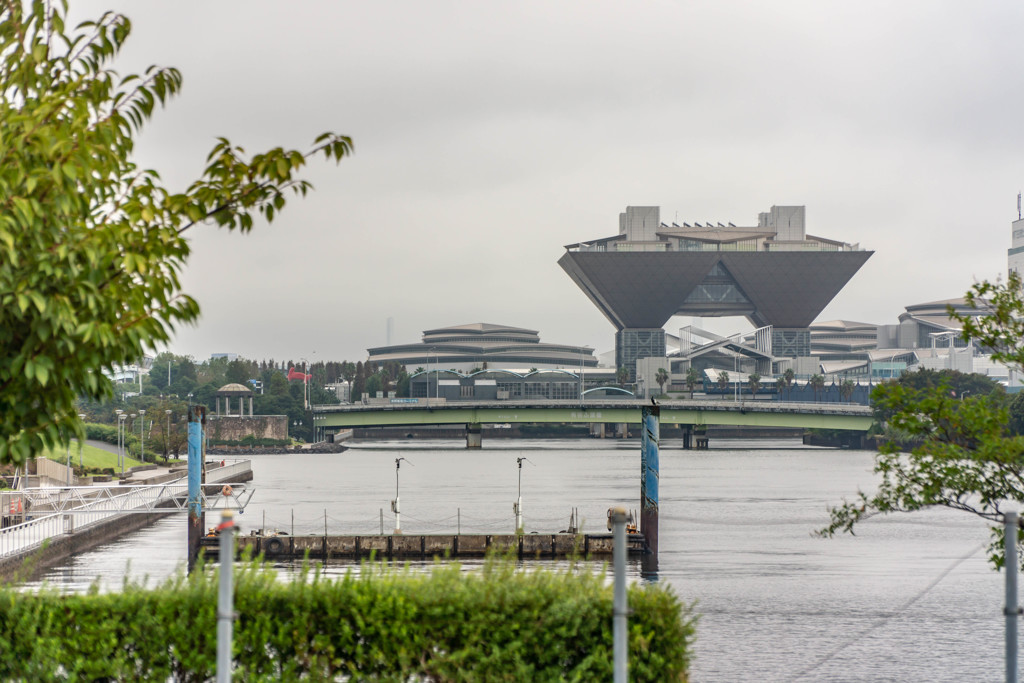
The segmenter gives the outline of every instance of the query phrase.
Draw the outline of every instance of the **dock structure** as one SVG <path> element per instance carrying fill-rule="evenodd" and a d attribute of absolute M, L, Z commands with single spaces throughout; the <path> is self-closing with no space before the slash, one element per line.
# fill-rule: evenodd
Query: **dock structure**
<path fill-rule="evenodd" d="M 181 472 L 164 470 L 144 470 L 141 486 L 132 483 L 69 487 L 42 487 L 5 491 L 0 499 L 9 510 L 16 510 L 19 514 L 5 516 L 0 533 L 0 579 L 20 571 L 25 559 L 31 556 L 35 569 L 41 569 L 56 563 L 71 555 L 116 539 L 151 523 L 159 517 L 182 509 L 188 491 Z M 252 479 L 251 460 L 241 460 L 208 469 L 203 495 L 217 498 L 224 483 L 238 484 Z"/>
<path fill-rule="evenodd" d="M 573 557 L 611 557 L 613 553 L 613 534 L 530 533 L 526 534 L 477 534 L 411 535 L 397 534 L 367 535 L 240 536 L 235 538 L 236 556 L 262 554 L 267 560 L 322 559 L 357 559 L 373 557 L 383 559 L 480 558 L 491 552 L 514 554 L 517 558 L 558 559 Z M 642 554 L 647 552 L 643 534 L 628 534 L 628 546 L 630 554 Z M 206 536 L 200 542 L 209 555 L 219 545 L 217 536 Z"/>

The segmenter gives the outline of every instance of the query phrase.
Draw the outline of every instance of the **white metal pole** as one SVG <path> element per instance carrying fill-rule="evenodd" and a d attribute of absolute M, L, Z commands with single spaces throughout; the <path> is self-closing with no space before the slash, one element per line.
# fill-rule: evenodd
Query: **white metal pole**
<path fill-rule="evenodd" d="M 1018 604 L 1017 585 L 1019 560 L 1017 551 L 1018 521 L 1018 514 L 1015 510 L 1005 513 L 1004 543 L 1005 547 L 1005 570 L 1006 574 L 1005 589 L 1005 666 L 1007 683 L 1018 683 L 1017 653 L 1018 629 L 1018 618 L 1020 611 Z"/>
<path fill-rule="evenodd" d="M 233 536 L 234 526 L 233 511 L 226 509 L 222 511 L 221 522 L 218 528 L 219 562 L 220 567 L 218 604 L 217 613 L 217 666 L 216 679 L 217 683 L 230 683 L 231 679 L 233 624 L 233 575 L 234 545 Z"/>
<path fill-rule="evenodd" d="M 523 458 L 517 458 L 518 464 L 518 485 L 517 502 L 515 506 L 516 520 L 516 532 L 521 533 L 523 529 L 522 506 L 521 486 L 522 464 Z"/>
<path fill-rule="evenodd" d="M 627 513 L 624 507 L 616 507 L 609 510 L 610 523 L 613 528 L 614 548 L 613 546 L 614 582 L 613 622 L 613 661 L 614 683 L 626 683 L 628 671 L 628 642 L 627 617 L 628 609 L 625 574 L 626 560 L 626 541 L 625 526 L 627 519 Z"/>
<path fill-rule="evenodd" d="M 396 461 L 396 498 L 394 503 L 395 523 L 395 532 L 400 534 L 400 508 L 399 485 L 399 473 L 401 458 L 397 458 Z"/>

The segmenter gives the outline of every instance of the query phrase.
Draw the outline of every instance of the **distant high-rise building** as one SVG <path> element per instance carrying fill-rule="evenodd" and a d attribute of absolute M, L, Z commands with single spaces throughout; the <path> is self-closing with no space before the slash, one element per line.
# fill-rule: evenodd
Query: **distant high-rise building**
<path fill-rule="evenodd" d="M 1019 275 L 1024 276 L 1024 219 L 1019 219 L 1012 222 L 1012 238 L 1011 247 L 1008 251 L 1008 272 L 1015 272 Z"/>

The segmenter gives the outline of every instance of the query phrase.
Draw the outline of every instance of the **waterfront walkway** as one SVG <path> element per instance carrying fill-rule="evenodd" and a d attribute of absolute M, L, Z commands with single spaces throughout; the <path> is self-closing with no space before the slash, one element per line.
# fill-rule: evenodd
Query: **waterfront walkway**
<path fill-rule="evenodd" d="M 83 533 L 103 525 L 110 526 L 109 538 L 115 538 L 125 531 L 109 523 L 121 516 L 159 513 L 165 508 L 168 513 L 181 508 L 188 491 L 186 472 L 178 468 L 157 467 L 134 473 L 124 484 L 116 481 L 86 486 L 27 488 L 0 492 L 0 501 L 5 519 L 24 517 L 26 521 L 0 529 L 0 565 L 9 565 L 41 547 L 60 538 Z M 252 480 L 251 460 L 235 460 L 220 466 L 207 465 L 206 485 L 234 484 Z"/>

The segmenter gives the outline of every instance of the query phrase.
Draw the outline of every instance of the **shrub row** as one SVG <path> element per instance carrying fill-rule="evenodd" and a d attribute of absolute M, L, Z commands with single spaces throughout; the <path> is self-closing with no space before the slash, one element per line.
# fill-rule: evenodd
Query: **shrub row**
<path fill-rule="evenodd" d="M 233 651 L 234 676 L 237 680 L 514 681 L 612 680 L 612 592 L 606 577 L 586 570 L 517 572 L 509 560 L 489 560 L 481 572 L 465 573 L 456 564 L 438 565 L 429 573 L 389 570 L 371 564 L 340 579 L 326 580 L 313 571 L 285 583 L 272 571 L 253 565 L 237 565 Z M 121 592 L 61 596 L 51 591 L 28 594 L 9 588 L 0 591 L 0 680 L 150 680 L 205 681 L 215 677 L 217 572 L 207 569 L 151 589 L 127 584 Z M 694 619 L 669 589 L 658 584 L 630 588 L 629 655 L 630 681 L 685 681 Z"/>

